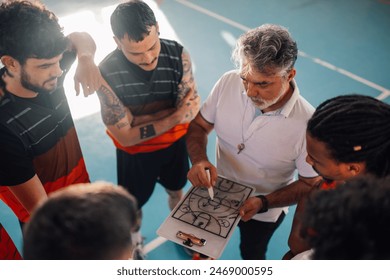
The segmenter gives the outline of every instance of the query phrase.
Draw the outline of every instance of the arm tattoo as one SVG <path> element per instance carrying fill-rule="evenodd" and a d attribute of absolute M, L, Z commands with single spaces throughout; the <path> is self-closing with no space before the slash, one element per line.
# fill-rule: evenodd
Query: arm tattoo
<path fill-rule="evenodd" d="M 182 54 L 183 72 L 183 76 L 182 80 L 179 85 L 178 88 L 177 104 L 184 98 L 194 85 L 194 79 L 192 71 L 192 66 L 190 58 L 188 53 L 184 50 Z"/>
<path fill-rule="evenodd" d="M 186 95 L 190 90 L 190 86 L 188 82 L 184 81 L 180 81 L 182 82 L 178 85 L 178 90 L 177 103 L 179 103 Z"/>
<path fill-rule="evenodd" d="M 102 85 L 98 91 L 97 91 L 99 98 L 101 102 L 101 113 L 104 124 L 109 125 L 116 125 L 120 129 L 128 125 L 127 121 L 118 122 L 126 116 L 126 110 L 124 106 L 115 94 L 106 87 Z"/>
<path fill-rule="evenodd" d="M 140 138 L 143 139 L 151 137 L 156 135 L 156 133 L 153 125 L 151 124 L 149 125 L 147 125 L 140 128 Z"/>

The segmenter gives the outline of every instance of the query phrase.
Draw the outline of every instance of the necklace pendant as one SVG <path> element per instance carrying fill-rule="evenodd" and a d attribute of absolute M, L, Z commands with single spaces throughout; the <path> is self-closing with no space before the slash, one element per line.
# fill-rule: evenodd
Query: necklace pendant
<path fill-rule="evenodd" d="M 240 154 L 245 148 L 245 144 L 243 143 L 241 143 L 237 145 L 238 150 L 237 154 Z"/>

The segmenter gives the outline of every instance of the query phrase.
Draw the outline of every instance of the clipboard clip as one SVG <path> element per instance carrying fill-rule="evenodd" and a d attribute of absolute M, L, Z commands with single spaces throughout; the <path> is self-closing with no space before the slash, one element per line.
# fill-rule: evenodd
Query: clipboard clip
<path fill-rule="evenodd" d="M 206 244 L 206 240 L 202 238 L 199 238 L 195 236 L 192 234 L 188 234 L 181 231 L 178 231 L 176 235 L 179 238 L 183 240 L 183 244 L 187 246 L 191 247 L 194 245 L 200 246 L 204 246 Z"/>

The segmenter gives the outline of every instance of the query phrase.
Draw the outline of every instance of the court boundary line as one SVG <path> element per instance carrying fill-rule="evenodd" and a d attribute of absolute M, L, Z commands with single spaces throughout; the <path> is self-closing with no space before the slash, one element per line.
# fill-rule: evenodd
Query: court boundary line
<path fill-rule="evenodd" d="M 146 255 L 147 254 L 155 249 L 160 246 L 168 240 L 160 236 L 158 236 L 158 237 L 154 239 L 148 243 L 143 247 L 143 251 Z"/>
<path fill-rule="evenodd" d="M 319 58 L 310 55 L 302 51 L 299 51 L 297 54 L 310 60 L 314 63 L 329 69 L 365 85 L 377 90 L 381 93 L 375 98 L 382 100 L 390 96 L 390 90 L 355 74 L 349 71 L 334 65 Z M 230 19 L 197 5 L 186 0 L 174 0 L 177 2 L 192 9 L 216 19 L 241 30 L 245 32 L 252 29 L 248 27 Z"/>

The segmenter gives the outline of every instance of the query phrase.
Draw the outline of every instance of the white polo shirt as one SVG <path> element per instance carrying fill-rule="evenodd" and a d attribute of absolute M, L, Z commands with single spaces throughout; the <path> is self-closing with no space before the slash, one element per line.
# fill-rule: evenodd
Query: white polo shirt
<path fill-rule="evenodd" d="M 316 177 L 316 173 L 306 161 L 306 143 L 305 138 L 307 122 L 315 110 L 299 93 L 299 89 L 293 79 L 292 83 L 294 90 L 292 96 L 282 108 L 276 111 L 263 114 L 255 117 L 256 108 L 247 95 L 241 79 L 238 70 L 233 70 L 224 74 L 215 85 L 210 94 L 203 104 L 200 112 L 204 119 L 213 124 L 217 136 L 216 149 L 216 166 L 219 174 L 243 184 L 252 186 L 256 188 L 256 195 L 271 193 L 293 182 L 297 171 L 302 177 Z M 288 207 L 270 209 L 265 213 L 255 215 L 253 219 L 272 222 L 276 221 L 283 210 L 287 213 Z M 246 147 L 238 154 L 237 146 L 242 142 Z"/>

